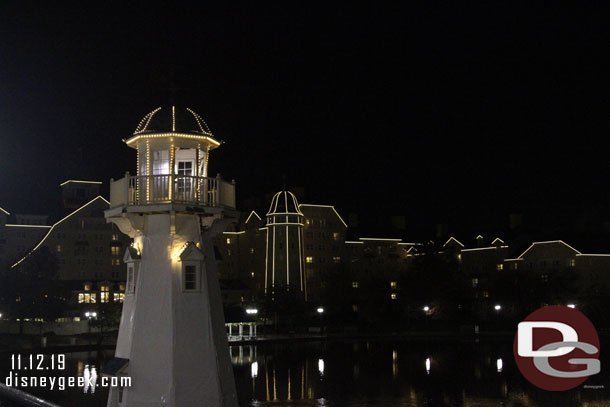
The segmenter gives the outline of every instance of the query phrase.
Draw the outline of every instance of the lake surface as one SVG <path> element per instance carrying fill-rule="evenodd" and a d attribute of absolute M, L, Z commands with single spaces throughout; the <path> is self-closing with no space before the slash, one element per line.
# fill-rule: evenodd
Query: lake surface
<path fill-rule="evenodd" d="M 610 406 L 610 369 L 604 369 L 610 362 L 604 355 L 602 346 L 602 373 L 590 378 L 583 386 L 567 392 L 555 393 L 538 390 L 523 379 L 515 365 L 512 354 L 512 342 L 507 340 L 482 340 L 478 342 L 470 340 L 409 340 L 366 340 L 270 344 L 231 347 L 236 383 L 241 407 L 341 406 L 350 407 L 417 407 L 421 406 L 478 407 L 502 406 L 507 407 L 577 407 Z M 63 406 L 105 406 L 108 389 L 98 388 L 91 394 L 92 389 L 72 388 L 62 392 L 24 389 Z M 104 363 L 112 357 L 112 351 L 96 352 L 73 353 L 66 355 L 66 369 L 61 375 L 84 376 L 98 374 Z M 3 373 L 9 369 L 10 362 L 3 365 Z M 589 388 L 585 386 L 606 386 L 603 388 Z"/>

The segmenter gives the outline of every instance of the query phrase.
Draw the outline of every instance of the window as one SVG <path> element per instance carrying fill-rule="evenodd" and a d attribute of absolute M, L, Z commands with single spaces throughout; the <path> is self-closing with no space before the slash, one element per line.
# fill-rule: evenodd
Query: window
<path fill-rule="evenodd" d="M 497 271 L 502 271 L 503 269 L 503 264 L 499 263 L 496 267 Z"/>
<path fill-rule="evenodd" d="M 352 281 L 351 286 L 352 284 L 352 288 L 357 289 L 355 288 L 359 288 L 359 282 L 357 281 Z"/>
<path fill-rule="evenodd" d="M 56 247 L 56 249 L 57 253 L 61 253 L 62 251 L 62 245 L 58 244 Z"/>
<path fill-rule="evenodd" d="M 92 303 L 96 303 L 96 293 L 79 293 L 78 298 L 78 302 L 81 303 L 88 303 L 86 304 Z"/>
<path fill-rule="evenodd" d="M 571 267 L 575 267 L 575 259 L 570 259 L 569 262 L 569 266 Z"/>
<path fill-rule="evenodd" d="M 338 232 L 334 232 L 333 235 L 333 239 L 335 240 L 339 240 L 340 238 L 340 233 Z"/>
<path fill-rule="evenodd" d="M 542 281 L 546 283 L 548 282 L 548 274 L 541 274 L 541 276 L 540 276 Z"/>
<path fill-rule="evenodd" d="M 90 291 L 91 289 L 91 285 L 89 284 L 85 284 L 84 286 L 84 290 L 86 291 Z"/>
<path fill-rule="evenodd" d="M 169 150 L 161 150 L 159 151 L 153 151 L 153 175 L 165 175 L 169 174 Z"/>
<path fill-rule="evenodd" d="M 483 297 L 486 298 L 490 297 L 489 296 L 489 292 L 488 291 L 484 291 L 483 293 Z"/>
<path fill-rule="evenodd" d="M 391 295 L 391 299 L 394 300 L 398 299 L 397 298 L 397 294 L 396 293 L 392 293 Z"/>
<path fill-rule="evenodd" d="M 120 283 L 119 288 L 121 291 L 125 291 L 125 284 L 121 284 Z"/>
<path fill-rule="evenodd" d="M 119 256 L 120 254 L 120 247 L 116 246 L 112 246 L 111 249 L 111 255 L 114 256 Z"/>
<path fill-rule="evenodd" d="M 231 238 L 226 238 L 226 244 L 229 245 L 231 244 Z"/>
<path fill-rule="evenodd" d="M 124 301 L 124 294 L 122 293 L 115 293 L 114 292 L 113 297 L 114 302 L 118 302 L 123 303 Z"/>
<path fill-rule="evenodd" d="M 254 254 L 254 248 L 250 248 L 249 250 L 250 254 Z"/>
<path fill-rule="evenodd" d="M 113 241 L 118 241 L 119 239 L 119 235 L 117 234 L 112 234 L 111 239 Z"/>
<path fill-rule="evenodd" d="M 100 302 L 103 303 L 108 303 L 109 301 L 109 292 L 105 291 L 102 291 L 100 294 Z"/>
<path fill-rule="evenodd" d="M 473 288 L 477 287 L 479 283 L 479 279 L 477 278 L 473 278 L 472 281 L 472 286 Z"/>
<path fill-rule="evenodd" d="M 513 270 L 518 270 L 518 263 L 516 262 L 514 262 L 512 266 Z"/>
<path fill-rule="evenodd" d="M 135 267 L 133 263 L 129 263 L 127 269 L 127 281 L 125 293 L 128 294 L 135 294 L 137 275 L 135 271 Z"/>
<path fill-rule="evenodd" d="M 397 288 L 397 282 L 395 281 L 394 281 L 390 282 L 390 284 L 391 288 L 395 288 L 393 289 Z"/>
<path fill-rule="evenodd" d="M 342 258 L 338 256 L 334 256 L 333 258 L 333 262 L 336 263 L 340 263 L 341 259 Z"/>
<path fill-rule="evenodd" d="M 120 266 L 120 259 L 116 258 L 118 259 L 111 259 L 111 265 L 114 266 Z"/>
<path fill-rule="evenodd" d="M 198 266 L 195 264 L 183 264 L 183 291 L 199 291 L 199 277 Z"/>
<path fill-rule="evenodd" d="M 313 263 L 314 260 L 312 256 L 307 256 L 306 259 L 306 263 Z"/>

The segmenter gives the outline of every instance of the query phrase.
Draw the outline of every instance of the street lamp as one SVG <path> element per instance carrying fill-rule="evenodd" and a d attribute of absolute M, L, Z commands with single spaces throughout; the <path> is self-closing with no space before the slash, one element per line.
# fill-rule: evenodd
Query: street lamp
<path fill-rule="evenodd" d="M 316 310 L 319 316 L 319 324 L 320 336 L 322 333 L 322 316 L 324 312 L 324 308 L 322 307 L 318 307 L 317 310 Z"/>
<path fill-rule="evenodd" d="M 499 312 L 501 311 L 502 307 L 501 305 L 497 304 L 494 307 L 494 308 L 496 312 L 496 318 L 498 327 L 499 329 Z"/>
<path fill-rule="evenodd" d="M 422 309 L 425 313 L 425 320 L 426 330 L 428 326 L 428 317 L 430 313 L 430 307 L 426 305 Z"/>
<path fill-rule="evenodd" d="M 567 307 L 574 309 L 576 308 L 576 305 L 574 304 L 567 304 Z M 1 313 L 0 315 L 1 317 Z"/>
<path fill-rule="evenodd" d="M 258 309 L 254 308 L 248 308 L 247 310 L 246 308 L 246 313 L 250 315 L 253 315 L 258 314 Z"/>
<path fill-rule="evenodd" d="M 88 321 L 88 327 L 89 339 L 91 345 L 91 319 L 96 317 L 98 313 L 94 312 L 86 312 L 85 315 L 87 317 Z"/>

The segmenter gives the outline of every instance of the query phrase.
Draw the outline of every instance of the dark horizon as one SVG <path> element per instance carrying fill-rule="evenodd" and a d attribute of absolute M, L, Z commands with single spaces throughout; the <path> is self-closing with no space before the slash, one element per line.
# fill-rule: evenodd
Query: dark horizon
<path fill-rule="evenodd" d="M 344 217 L 353 212 L 362 218 L 388 214 L 408 215 L 407 230 L 432 229 L 437 222 L 461 228 L 507 224 L 508 213 L 521 213 L 552 222 L 597 212 L 601 222 L 609 220 L 604 210 L 610 203 L 604 192 L 609 165 L 603 148 L 608 132 L 608 71 L 606 14 L 590 5 L 544 7 L 511 4 L 424 6 L 403 5 L 390 8 L 256 9 L 251 7 L 219 10 L 145 5 L 87 11 L 74 4 L 63 8 L 42 4 L 31 7 L 9 1 L 0 6 L 0 56 L 0 131 L 3 136 L 0 206 L 14 213 L 50 213 L 60 182 L 69 179 L 108 180 L 135 170 L 135 153 L 120 141 L 132 133 L 141 117 L 158 106 L 174 103 L 191 107 L 205 118 L 215 135 L 227 143 L 212 153 L 210 173 L 237 180 L 238 202 L 282 188 L 284 175 L 288 186 L 304 186 L 308 202 L 335 205 Z"/>

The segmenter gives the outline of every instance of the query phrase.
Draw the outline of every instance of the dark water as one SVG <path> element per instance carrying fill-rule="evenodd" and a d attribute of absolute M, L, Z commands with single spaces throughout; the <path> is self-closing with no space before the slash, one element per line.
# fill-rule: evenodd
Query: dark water
<path fill-rule="evenodd" d="M 557 393 L 538 390 L 523 379 L 514 364 L 511 341 L 479 341 L 376 340 L 372 341 L 334 341 L 310 343 L 268 344 L 253 346 L 233 346 L 231 350 L 239 399 L 242 407 L 267 406 L 271 407 L 308 406 L 383 407 L 446 406 L 454 407 L 524 406 L 543 407 L 610 406 L 610 369 L 604 369 L 610 362 L 602 357 L 602 373 L 590 378 L 583 386 L 570 391 Z M 82 388 L 67 389 L 63 392 L 25 389 L 64 406 L 105 406 L 107 389 L 97 387 L 93 395 L 90 388 L 86 394 Z M 60 374 L 80 376 L 98 374 L 105 361 L 112 357 L 112 352 L 80 352 L 66 355 L 66 370 Z M 584 386 L 606 386 L 600 389 L 588 388 Z M 5 363 L 2 371 L 7 371 L 10 365 Z"/>

